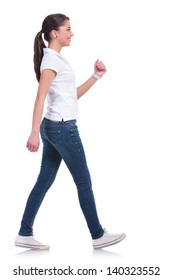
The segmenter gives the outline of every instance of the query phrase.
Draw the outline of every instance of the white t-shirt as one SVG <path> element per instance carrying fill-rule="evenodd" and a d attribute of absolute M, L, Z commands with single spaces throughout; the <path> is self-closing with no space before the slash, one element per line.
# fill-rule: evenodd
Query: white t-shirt
<path fill-rule="evenodd" d="M 68 62 L 65 57 L 64 57 L 59 53 L 49 48 L 43 48 L 44 53 L 43 58 L 41 64 L 40 71 L 43 71 L 45 69 L 50 69 L 54 70 L 57 74 L 54 79 L 48 91 L 47 98 L 47 105 L 48 103 L 46 114 L 45 112 L 45 117 L 51 120 L 58 121 L 62 120 L 66 121 L 74 119 L 77 119 L 78 110 L 77 97 L 76 83 L 75 76 Z"/>

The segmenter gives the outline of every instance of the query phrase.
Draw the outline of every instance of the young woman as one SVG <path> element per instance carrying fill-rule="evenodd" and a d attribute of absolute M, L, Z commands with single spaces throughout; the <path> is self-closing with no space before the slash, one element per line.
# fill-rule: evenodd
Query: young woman
<path fill-rule="evenodd" d="M 46 193 L 53 183 L 62 160 L 65 162 L 73 178 L 77 188 L 79 201 L 82 210 L 88 226 L 92 239 L 93 248 L 100 248 L 118 243 L 125 238 L 125 234 L 109 234 L 101 225 L 98 218 L 89 171 L 87 165 L 84 149 L 79 135 L 76 122 L 78 106 L 77 101 L 83 95 L 103 76 L 106 71 L 106 67 L 101 61 L 97 60 L 94 65 L 94 74 L 85 82 L 80 86 L 76 88 L 75 77 L 70 65 L 64 56 L 60 53 L 62 48 L 70 45 L 73 34 L 71 28 L 69 18 L 62 14 L 51 14 L 46 17 L 43 22 L 41 31 L 37 33 L 34 43 L 34 68 L 39 85 L 34 108 L 32 126 L 32 130 L 27 142 L 27 147 L 30 152 L 36 152 L 39 148 L 39 134 L 40 132 L 43 144 L 43 151 L 40 172 L 36 182 L 28 198 L 23 216 L 19 233 L 15 241 L 15 245 L 18 246 L 35 249 L 49 249 L 49 245 L 42 244 L 33 237 L 33 224 L 37 213 Z M 45 115 L 42 120 L 44 104 L 46 96 L 48 105 Z M 47 48 L 42 37 L 49 43 Z"/>

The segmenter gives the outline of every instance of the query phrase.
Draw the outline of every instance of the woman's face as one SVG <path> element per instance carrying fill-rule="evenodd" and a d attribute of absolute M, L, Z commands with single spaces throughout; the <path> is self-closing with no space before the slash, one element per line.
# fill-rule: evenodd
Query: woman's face
<path fill-rule="evenodd" d="M 71 27 L 70 22 L 71 21 L 67 20 L 65 21 L 63 26 L 60 26 L 60 27 L 57 32 L 57 36 L 58 42 L 62 47 L 65 46 L 69 46 L 71 42 L 71 38 L 73 35 L 72 30 L 71 32 Z"/>

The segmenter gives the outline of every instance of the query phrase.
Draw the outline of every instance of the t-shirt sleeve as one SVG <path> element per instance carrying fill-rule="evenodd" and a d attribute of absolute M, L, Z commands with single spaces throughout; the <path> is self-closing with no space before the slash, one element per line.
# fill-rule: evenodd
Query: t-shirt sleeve
<path fill-rule="evenodd" d="M 56 72 L 56 75 L 59 71 L 58 63 L 59 65 L 58 61 L 58 57 L 56 55 L 48 54 L 49 55 L 44 55 L 43 59 L 42 60 L 40 68 L 40 72 L 41 72 L 46 69 L 50 69 Z"/>

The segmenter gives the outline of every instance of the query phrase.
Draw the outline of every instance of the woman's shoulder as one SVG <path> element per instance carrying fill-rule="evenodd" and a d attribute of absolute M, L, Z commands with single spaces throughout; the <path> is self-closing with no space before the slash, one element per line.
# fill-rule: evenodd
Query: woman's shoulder
<path fill-rule="evenodd" d="M 48 68 L 53 70 L 57 72 L 59 72 L 61 70 L 62 66 L 62 60 L 61 58 L 56 51 L 53 50 L 48 48 L 45 48 L 44 51 L 42 60 L 41 65 L 41 70 Z"/>

